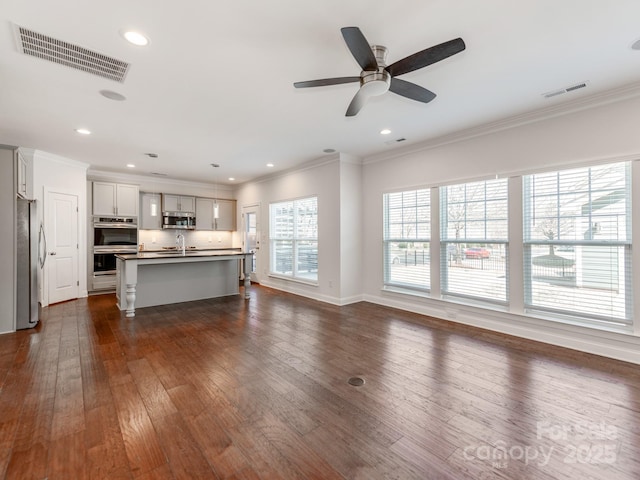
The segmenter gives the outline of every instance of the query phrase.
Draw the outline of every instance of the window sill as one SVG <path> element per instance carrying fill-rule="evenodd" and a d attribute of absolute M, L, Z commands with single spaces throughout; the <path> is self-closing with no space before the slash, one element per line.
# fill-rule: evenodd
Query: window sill
<path fill-rule="evenodd" d="M 573 326 L 619 334 L 633 335 L 633 325 L 618 324 L 616 325 L 603 323 L 578 317 L 573 317 L 566 315 L 551 315 L 542 311 L 531 309 L 525 309 L 524 316 L 531 318 Z"/>
<path fill-rule="evenodd" d="M 395 286 L 384 286 L 382 289 L 383 292 L 387 292 L 400 294 L 417 297 L 424 298 L 431 298 L 430 291 L 428 290 L 421 290 L 406 288 Z"/>
<path fill-rule="evenodd" d="M 426 299 L 447 304 L 480 309 L 483 310 L 516 315 L 524 320 L 543 321 L 549 322 L 558 325 L 565 325 L 571 327 L 576 327 L 616 334 L 630 335 L 634 335 L 633 325 L 616 324 L 609 325 L 586 319 L 564 315 L 554 315 L 533 309 L 525 309 L 525 311 L 520 313 L 510 311 L 509 306 L 497 303 L 487 303 L 459 297 L 446 295 L 439 298 L 432 297 L 429 292 L 389 286 L 385 286 L 380 290 L 383 292 L 417 298 Z"/>
<path fill-rule="evenodd" d="M 317 287 L 319 284 L 317 280 L 309 280 L 299 277 L 293 277 L 284 275 L 280 275 L 272 273 L 268 273 L 268 277 L 292 282 Z"/>

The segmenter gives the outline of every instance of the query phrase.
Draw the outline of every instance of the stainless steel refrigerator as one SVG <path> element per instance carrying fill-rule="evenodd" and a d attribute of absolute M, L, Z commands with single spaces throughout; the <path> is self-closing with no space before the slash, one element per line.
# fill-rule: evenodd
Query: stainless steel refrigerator
<path fill-rule="evenodd" d="M 39 249 L 39 232 L 37 219 L 36 200 L 17 199 L 16 235 L 17 251 L 16 296 L 16 329 L 25 329 L 33 327 L 39 322 L 38 285 Z"/>

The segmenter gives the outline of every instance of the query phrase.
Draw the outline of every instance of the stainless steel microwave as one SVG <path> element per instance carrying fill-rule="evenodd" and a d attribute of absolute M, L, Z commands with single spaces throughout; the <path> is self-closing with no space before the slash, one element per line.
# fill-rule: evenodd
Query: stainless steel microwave
<path fill-rule="evenodd" d="M 163 212 L 163 218 L 162 229 L 175 229 L 194 230 L 196 225 L 196 221 L 195 214 L 191 212 Z"/>

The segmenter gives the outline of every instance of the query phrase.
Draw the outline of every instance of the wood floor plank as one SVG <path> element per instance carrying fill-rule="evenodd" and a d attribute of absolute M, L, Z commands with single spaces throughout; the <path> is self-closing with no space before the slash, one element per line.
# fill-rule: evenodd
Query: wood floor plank
<path fill-rule="evenodd" d="M 217 477 L 203 454 L 200 446 L 194 439 L 190 433 L 180 414 L 178 412 L 154 419 L 154 425 L 158 433 L 158 437 L 161 445 L 167 456 L 167 459 L 173 474 L 174 478 L 188 480 L 196 478 L 199 479 L 216 479 Z"/>
<path fill-rule="evenodd" d="M 149 472 L 166 463 L 166 458 L 158 440 L 157 435 L 143 402 L 134 383 L 130 382 L 112 386 L 114 401 L 127 456 L 134 476 L 138 476 Z"/>
<path fill-rule="evenodd" d="M 100 295 L 44 308 L 42 322 L 34 329 L 0 336 L 0 478 L 174 479 L 179 478 L 254 479 L 435 479 L 628 480 L 640 478 L 640 370 L 634 365 L 362 302 L 340 307 L 256 286 L 249 301 L 237 296 L 140 309 L 132 320 L 116 309 L 114 295 Z M 524 447 L 554 451 L 545 464 L 517 456 Z M 583 428 L 613 428 L 610 438 L 580 437 Z M 498 459 L 481 455 L 506 446 L 514 448 Z M 346 382 L 352 374 L 365 377 L 365 385 L 355 388 Z M 612 454 L 605 463 L 597 454 L 600 447 Z M 573 448 L 580 449 L 582 457 L 566 460 Z"/>
<path fill-rule="evenodd" d="M 47 474 L 49 478 L 62 478 L 85 479 L 89 478 L 87 470 L 87 451 L 85 447 L 84 431 L 78 431 L 65 436 L 56 438 L 51 444 L 48 460 Z"/>

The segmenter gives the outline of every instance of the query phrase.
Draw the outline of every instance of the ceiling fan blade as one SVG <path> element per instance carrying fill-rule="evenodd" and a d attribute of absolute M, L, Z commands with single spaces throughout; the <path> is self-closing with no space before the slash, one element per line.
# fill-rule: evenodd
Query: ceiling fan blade
<path fill-rule="evenodd" d="M 368 96 L 364 93 L 361 87 L 353 98 L 348 108 L 345 116 L 349 117 L 354 116 L 359 112 L 366 102 Z"/>
<path fill-rule="evenodd" d="M 357 77 L 342 77 L 334 78 L 322 79 L 307 81 L 295 82 L 294 85 L 295 88 L 302 88 L 324 86 L 334 85 L 341 84 L 359 82 L 361 77 Z"/>
<path fill-rule="evenodd" d="M 389 89 L 392 92 L 410 99 L 425 103 L 429 102 L 435 98 L 436 94 L 424 88 L 413 83 L 396 78 L 392 78 Z"/>
<path fill-rule="evenodd" d="M 404 58 L 385 68 L 392 76 L 396 76 L 408 73 L 432 64 L 447 58 L 462 51 L 466 48 L 464 41 L 460 37 L 426 49 Z"/>
<path fill-rule="evenodd" d="M 341 31 L 347 46 L 358 63 L 364 71 L 374 71 L 378 69 L 378 66 L 376 58 L 368 42 L 358 27 L 343 27 Z"/>

